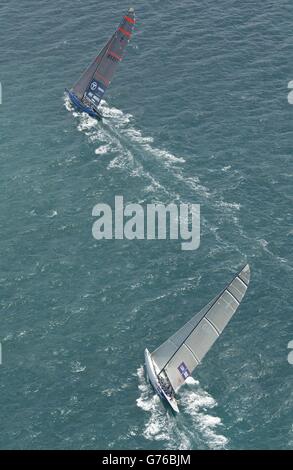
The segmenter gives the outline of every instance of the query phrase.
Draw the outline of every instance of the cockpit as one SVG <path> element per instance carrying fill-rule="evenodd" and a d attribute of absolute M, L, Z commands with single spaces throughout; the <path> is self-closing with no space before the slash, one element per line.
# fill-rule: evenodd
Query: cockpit
<path fill-rule="evenodd" d="M 160 385 L 161 386 L 163 390 L 166 394 L 167 395 L 172 398 L 174 395 L 174 391 L 171 384 L 170 383 L 168 379 L 165 375 L 163 376 L 161 375 L 158 377 Z"/>

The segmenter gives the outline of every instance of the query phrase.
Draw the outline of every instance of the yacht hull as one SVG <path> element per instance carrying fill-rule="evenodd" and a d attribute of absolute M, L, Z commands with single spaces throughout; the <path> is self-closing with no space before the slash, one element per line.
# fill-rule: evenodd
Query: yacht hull
<path fill-rule="evenodd" d="M 159 382 L 157 373 L 155 367 L 155 365 L 152 360 L 149 352 L 148 349 L 145 349 L 145 363 L 147 375 L 151 384 L 156 392 L 163 401 L 163 402 L 168 404 L 175 413 L 179 413 L 179 411 L 177 403 L 175 398 L 171 398 L 167 395 L 166 394 L 162 388 Z"/>
<path fill-rule="evenodd" d="M 102 120 L 102 116 L 99 112 L 95 111 L 91 108 L 86 106 L 79 100 L 75 94 L 70 91 L 66 89 L 65 91 L 66 91 L 69 97 L 71 102 L 75 108 L 76 109 L 81 112 L 87 113 L 89 116 L 94 118 L 98 120 Z"/>

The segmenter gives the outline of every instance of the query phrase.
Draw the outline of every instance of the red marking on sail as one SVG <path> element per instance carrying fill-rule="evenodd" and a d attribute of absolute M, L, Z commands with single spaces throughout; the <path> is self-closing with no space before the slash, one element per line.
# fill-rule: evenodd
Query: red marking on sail
<path fill-rule="evenodd" d="M 131 33 L 125 30 L 124 28 L 120 27 L 119 28 L 120 33 L 121 32 L 128 37 L 131 37 Z"/>
<path fill-rule="evenodd" d="M 135 24 L 135 20 L 127 16 L 124 16 L 124 19 L 130 23 L 133 24 Z"/>
<path fill-rule="evenodd" d="M 95 76 L 97 78 L 98 78 L 103 81 L 103 83 L 107 86 L 109 86 L 110 82 L 109 80 L 105 78 L 105 77 L 96 71 Z"/>
<path fill-rule="evenodd" d="M 109 54 L 118 60 L 120 60 L 121 62 L 122 59 L 123 58 L 114 52 L 113 51 L 109 51 Z"/>

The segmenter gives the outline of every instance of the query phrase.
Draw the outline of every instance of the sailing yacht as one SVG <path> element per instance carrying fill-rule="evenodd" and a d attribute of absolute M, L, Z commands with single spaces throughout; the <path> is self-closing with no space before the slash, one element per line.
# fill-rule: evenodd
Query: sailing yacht
<path fill-rule="evenodd" d="M 102 115 L 98 109 L 101 100 L 111 82 L 117 67 L 118 63 L 122 60 L 124 52 L 133 32 L 135 22 L 135 13 L 133 8 L 130 8 L 127 13 L 123 18 L 118 28 L 94 60 L 85 71 L 77 82 L 70 90 L 65 89 L 74 107 L 79 111 L 84 112 L 94 118 L 101 120 Z"/>
<path fill-rule="evenodd" d="M 180 329 L 162 344 L 157 349 L 151 353 L 145 348 L 145 361 L 146 371 L 150 382 L 154 389 L 163 400 L 170 405 L 173 410 L 178 413 L 179 410 L 175 395 L 218 338 L 238 308 L 245 294 L 249 284 L 250 278 L 250 269 L 248 263 L 222 291 L 199 312 L 194 316 Z"/>

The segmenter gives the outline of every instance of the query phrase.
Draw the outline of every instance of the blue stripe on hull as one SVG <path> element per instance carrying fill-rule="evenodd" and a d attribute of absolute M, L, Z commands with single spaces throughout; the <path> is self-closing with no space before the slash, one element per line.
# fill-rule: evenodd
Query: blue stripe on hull
<path fill-rule="evenodd" d="M 66 89 L 65 91 L 67 92 L 70 99 L 74 107 L 79 111 L 87 113 L 90 116 L 98 120 L 100 120 L 102 119 L 102 115 L 89 107 L 85 106 L 77 97 L 77 96 L 68 90 Z"/>

